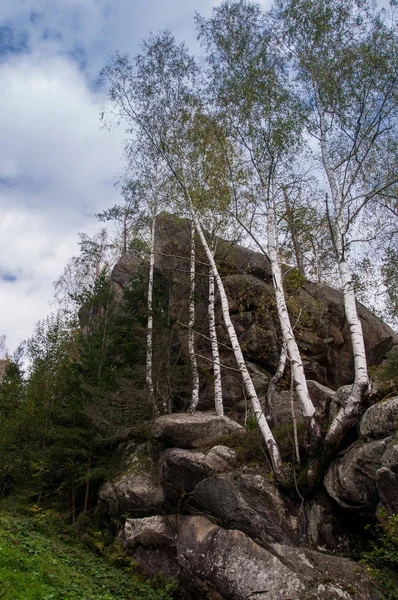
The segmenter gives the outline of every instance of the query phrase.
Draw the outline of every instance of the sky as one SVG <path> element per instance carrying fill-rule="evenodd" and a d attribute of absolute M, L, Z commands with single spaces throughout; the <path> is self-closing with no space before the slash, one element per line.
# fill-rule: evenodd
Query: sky
<path fill-rule="evenodd" d="M 10 352 L 24 339 L 31 336 L 35 323 L 50 313 L 54 293 L 53 283 L 61 274 L 69 258 L 77 253 L 78 232 L 92 233 L 100 226 L 93 215 L 118 202 L 120 195 L 114 184 L 123 169 L 122 149 L 125 135 L 122 127 L 109 132 L 100 128 L 99 112 L 107 101 L 98 82 L 99 72 L 114 51 L 136 55 L 141 40 L 161 29 L 170 28 L 178 39 L 184 39 L 193 51 L 198 49 L 193 18 L 195 11 L 207 17 L 219 0 L 109 0 L 0 0 L 0 312 L 0 335 L 5 334 Z M 271 0 L 262 0 L 262 5 L 267 8 Z"/>
<path fill-rule="evenodd" d="M 10 353 L 24 339 L 32 334 L 35 323 L 52 311 L 53 285 L 71 256 L 77 253 L 78 232 L 91 233 L 100 226 L 93 215 L 119 201 L 119 193 L 114 184 L 123 169 L 122 150 L 125 135 L 122 127 L 111 132 L 101 129 L 99 117 L 101 107 L 106 105 L 106 99 L 98 84 L 98 76 L 109 55 L 117 50 L 135 56 L 141 40 L 161 29 L 170 28 L 179 39 L 185 39 L 191 48 L 197 47 L 193 16 L 195 12 L 208 16 L 217 1 L 204 0 L 108 0 L 0 0 L 0 317 L 0 335 L 5 333 Z"/>

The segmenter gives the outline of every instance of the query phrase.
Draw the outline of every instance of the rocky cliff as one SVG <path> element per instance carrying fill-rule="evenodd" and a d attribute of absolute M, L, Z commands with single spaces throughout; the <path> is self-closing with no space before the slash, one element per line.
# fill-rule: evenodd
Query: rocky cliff
<path fill-rule="evenodd" d="M 278 364 L 281 347 L 281 335 L 276 309 L 269 261 L 265 255 L 219 239 L 216 257 L 228 297 L 231 316 L 250 371 L 259 395 L 263 396 Z M 301 353 L 307 378 L 334 390 L 353 381 L 354 367 L 348 326 L 345 319 L 342 293 L 328 286 L 305 281 L 295 270 L 285 269 L 285 283 L 290 311 Z M 186 355 L 186 325 L 188 321 L 189 260 L 190 226 L 188 221 L 164 214 L 157 223 L 155 264 L 159 276 L 164 279 L 168 295 L 170 318 L 178 325 L 181 348 Z M 211 358 L 208 339 L 202 336 L 208 335 L 207 296 L 208 267 L 205 255 L 198 250 L 197 257 L 196 306 L 197 351 L 205 358 L 198 362 L 203 373 L 211 373 L 211 368 L 205 360 Z M 358 302 L 358 310 L 363 328 L 369 367 L 378 364 L 395 343 L 395 332 Z M 230 369 L 223 369 L 224 404 L 227 412 L 243 414 L 246 409 L 240 374 Z M 127 289 L 142 260 L 133 254 L 125 254 L 115 267 L 111 276 L 116 297 L 121 299 L 123 290 Z M 232 351 L 228 350 L 229 340 L 223 321 L 219 304 L 216 316 L 221 363 L 233 369 L 236 365 Z M 202 377 L 199 410 L 210 410 L 214 407 L 213 387 L 207 376 Z"/>
<path fill-rule="evenodd" d="M 397 437 L 398 399 L 394 397 L 370 406 L 342 452 L 328 462 L 316 484 L 307 485 L 304 467 L 291 465 L 292 451 L 288 383 L 282 383 L 275 400 L 274 430 L 283 451 L 288 473 L 286 484 L 276 486 L 258 434 L 241 426 L 248 414 L 239 374 L 232 370 L 235 365 L 218 307 L 217 329 L 221 347 L 221 362 L 229 368 L 223 370 L 224 401 L 228 417 L 214 416 L 208 342 L 206 301 L 208 268 L 204 256 L 198 256 L 197 317 L 197 350 L 204 358 L 200 360 L 201 384 L 199 411 L 193 415 L 177 412 L 177 403 L 170 399 L 174 413 L 156 418 L 146 441 L 131 439 L 120 447 L 121 466 L 119 474 L 101 488 L 100 503 L 105 515 L 121 524 L 120 539 L 135 561 L 151 576 L 161 571 L 179 581 L 186 597 L 213 600 L 293 600 L 325 599 L 367 600 L 384 598 L 382 592 L 355 560 L 363 549 L 365 523 L 374 522 L 382 507 L 384 514 L 398 513 L 398 441 Z M 332 288 L 307 282 L 286 268 L 286 288 L 312 396 L 326 427 L 344 401 L 353 377 L 353 362 L 347 325 L 344 318 L 342 294 Z M 281 343 L 268 259 L 263 255 L 220 240 L 216 256 L 228 295 L 230 312 L 259 395 L 263 397 L 278 362 Z M 166 216 L 159 221 L 157 230 L 156 261 L 157 273 L 167 284 L 169 318 L 178 332 L 181 360 L 186 360 L 186 339 L 189 236 L 189 224 Z M 369 365 L 378 364 L 395 343 L 394 331 L 359 304 Z M 121 298 L 142 262 L 130 253 L 121 259 L 111 275 L 115 296 Z"/>

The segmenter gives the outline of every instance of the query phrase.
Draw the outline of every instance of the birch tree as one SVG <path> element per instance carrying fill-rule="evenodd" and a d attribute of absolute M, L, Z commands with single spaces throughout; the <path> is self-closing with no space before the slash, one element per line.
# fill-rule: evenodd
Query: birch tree
<path fill-rule="evenodd" d="M 301 108 L 289 87 L 276 48 L 272 44 L 272 37 L 258 5 L 243 1 L 225 1 L 213 10 L 213 17 L 207 20 L 197 16 L 199 32 L 208 52 L 212 81 L 210 90 L 216 104 L 224 116 L 231 135 L 243 148 L 257 178 L 259 191 L 255 209 L 264 214 L 267 239 L 267 254 L 270 260 L 280 326 L 294 375 L 295 389 L 301 404 L 303 414 L 314 441 L 319 438 L 319 429 L 316 418 L 316 411 L 309 394 L 302 361 L 289 316 L 282 281 L 276 214 L 276 186 L 282 167 L 300 148 L 303 121 Z"/>
<path fill-rule="evenodd" d="M 134 66 L 125 58 L 118 57 L 103 71 L 109 82 L 110 97 L 121 117 L 127 120 L 131 133 L 137 129 L 145 136 L 162 159 L 179 187 L 182 204 L 192 219 L 208 260 L 219 291 L 224 320 L 247 393 L 252 403 L 253 410 L 269 451 L 275 474 L 281 475 L 281 459 L 275 440 L 263 414 L 257 395 L 246 366 L 241 348 L 229 314 L 227 296 L 212 253 L 203 231 L 199 217 L 200 203 L 206 201 L 206 192 L 212 188 L 212 202 L 215 198 L 213 194 L 217 180 L 222 186 L 224 179 L 218 171 L 220 164 L 208 164 L 206 153 L 198 153 L 189 132 L 194 139 L 199 128 L 192 126 L 201 105 L 195 92 L 197 68 L 183 44 L 177 45 L 170 33 L 166 32 L 149 39 L 143 46 L 143 53 L 137 57 Z M 203 190 L 204 179 L 213 182 Z M 216 200 L 222 200 L 221 194 Z"/>
<path fill-rule="evenodd" d="M 145 245 L 149 248 L 148 269 L 147 307 L 146 361 L 146 381 L 148 392 L 148 400 L 155 413 L 159 413 L 155 390 L 153 362 L 153 333 L 154 329 L 153 300 L 156 232 L 157 217 L 162 200 L 164 177 L 159 159 L 144 139 L 128 148 L 129 167 L 138 177 L 135 187 L 140 192 L 137 206 L 141 209 L 136 220 L 137 230 L 142 229 L 142 224 L 147 223 L 146 230 L 149 226 L 149 239 L 144 241 Z M 163 406 L 164 412 L 167 412 L 167 407 Z"/>
<path fill-rule="evenodd" d="M 195 412 L 199 402 L 199 377 L 197 361 L 195 350 L 195 286 L 196 264 L 195 231 L 195 225 L 193 219 L 191 223 L 190 240 L 190 272 L 189 303 L 188 340 L 188 351 L 190 360 L 192 377 L 192 393 L 191 402 L 189 408 L 189 412 Z"/>
<path fill-rule="evenodd" d="M 137 216 L 139 212 L 139 205 L 142 192 L 139 181 L 130 179 L 125 177 L 121 187 L 121 194 L 123 198 L 123 203 L 117 204 L 95 215 L 98 220 L 102 222 L 113 222 L 115 226 L 117 235 L 116 244 L 120 249 L 122 255 L 127 253 L 130 240 L 136 231 L 138 223 Z"/>
<path fill-rule="evenodd" d="M 309 121 L 309 131 L 318 142 L 320 159 L 329 189 L 328 214 L 332 223 L 333 239 L 344 299 L 345 314 L 349 327 L 354 356 L 355 378 L 350 396 L 333 422 L 327 435 L 327 440 L 332 447 L 339 445 L 346 431 L 357 423 L 365 407 L 364 401 L 369 387 L 369 380 L 362 327 L 356 307 L 353 275 L 349 262 L 349 252 L 358 220 L 365 206 L 374 201 L 397 181 L 397 172 L 385 176 L 382 164 L 388 153 L 390 140 L 397 135 L 398 65 L 397 39 L 395 31 L 387 25 L 382 16 L 374 14 L 371 2 L 352 0 L 327 0 L 320 2 L 309 0 L 277 0 L 278 16 L 282 23 L 281 36 L 287 41 L 307 103 L 312 109 L 312 117 Z"/>

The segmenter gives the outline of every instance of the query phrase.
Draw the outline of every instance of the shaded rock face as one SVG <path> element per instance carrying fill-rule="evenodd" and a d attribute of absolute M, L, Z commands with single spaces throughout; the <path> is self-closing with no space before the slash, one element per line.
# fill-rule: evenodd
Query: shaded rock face
<path fill-rule="evenodd" d="M 191 500 L 200 510 L 217 518 L 224 527 L 235 529 L 239 529 L 253 538 L 263 542 L 282 541 L 290 544 L 294 538 L 294 530 L 293 525 L 289 518 L 289 512 L 275 486 L 264 477 L 258 474 L 239 474 L 220 475 L 205 479 L 196 485 L 191 495 Z"/>
<path fill-rule="evenodd" d="M 382 458 L 381 465 L 376 474 L 376 482 L 380 500 L 379 507 L 386 509 L 389 514 L 398 514 L 398 440 L 394 438 L 388 445 Z"/>
<path fill-rule="evenodd" d="M 279 322 L 277 315 L 269 261 L 263 254 L 220 240 L 218 245 L 216 258 L 222 275 L 228 298 L 231 316 L 246 359 L 251 363 L 258 395 L 264 395 L 270 378 L 275 371 L 279 360 L 281 341 Z M 343 298 L 341 292 L 324 285 L 308 283 L 288 292 L 292 321 L 300 315 L 296 330 L 298 343 L 300 348 L 307 377 L 323 385 L 336 389 L 353 381 L 354 374 L 352 353 L 348 327 L 344 317 Z M 170 317 L 186 324 L 188 320 L 188 292 L 189 288 L 188 265 L 190 239 L 190 225 L 188 221 L 164 214 L 157 219 L 155 267 L 168 283 Z M 377 364 L 393 345 L 394 331 L 358 303 L 358 311 L 362 322 L 369 365 Z M 207 260 L 197 239 L 197 281 L 196 330 L 208 336 L 207 291 L 208 272 Z M 231 370 L 223 370 L 223 379 L 225 408 L 228 414 L 243 413 L 246 407 L 240 374 Z M 125 288 L 129 286 L 132 278 L 142 266 L 142 261 L 133 254 L 125 254 L 113 270 L 111 278 L 116 300 L 121 300 Z M 199 410 L 211 410 L 214 405 L 213 386 L 202 376 Z M 211 359 L 208 341 L 198 335 L 196 339 L 198 353 L 206 358 L 199 359 L 199 367 L 204 372 L 211 372 L 211 368 L 206 359 Z M 216 325 L 219 340 L 229 347 L 229 341 L 218 302 L 216 313 Z M 228 367 L 237 368 L 233 353 L 225 347 L 221 347 L 221 362 Z M 181 328 L 179 336 L 182 353 L 188 363 L 186 330 Z"/>
<path fill-rule="evenodd" d="M 299 600 L 344 598 L 350 600 L 368 600 L 377 598 L 370 583 L 363 578 L 360 567 L 349 560 L 331 556 L 302 547 L 308 545 L 321 550 L 349 553 L 357 547 L 352 545 L 354 539 L 338 522 L 334 503 L 323 489 L 304 503 L 282 495 L 261 465 L 242 466 L 232 448 L 218 443 L 211 448 L 203 430 L 204 424 L 211 440 L 216 427 L 217 433 L 231 431 L 231 419 L 197 413 L 173 415 L 157 418 L 152 426 L 156 441 L 151 452 L 148 444 L 126 444 L 123 450 L 124 468 L 119 476 L 104 485 L 100 493 L 101 502 L 113 519 L 128 518 L 120 535 L 128 552 L 150 577 L 162 572 L 177 579 L 188 598 L 197 600 L 244 600 L 251 598 Z M 328 492 L 344 509 L 373 517 L 378 506 L 394 507 L 395 497 L 390 492 L 398 474 L 398 444 L 391 437 L 380 440 L 361 441 L 351 447 L 345 455 L 333 462 L 324 481 Z M 319 388 L 319 405 L 327 408 L 330 399 L 324 389 Z M 166 447 L 170 442 L 175 446 L 178 441 L 192 448 Z M 242 433 L 240 426 L 233 424 L 232 431 Z M 225 438 L 227 443 L 238 438 Z M 200 441 L 204 446 L 194 447 Z"/>
<path fill-rule="evenodd" d="M 328 469 L 324 481 L 325 488 L 331 497 L 342 507 L 348 510 L 354 511 L 361 515 L 374 517 L 379 499 L 376 482 L 376 473 L 381 467 L 382 459 L 391 437 L 386 439 L 373 441 L 369 443 L 358 442 L 340 459 L 335 460 Z"/>
<path fill-rule="evenodd" d="M 181 413 L 162 416 L 157 418 L 153 424 L 151 433 L 154 439 L 168 446 L 186 449 L 199 447 L 204 444 L 209 443 L 221 436 L 237 432 L 245 433 L 244 428 L 227 417 L 222 417 L 206 413 L 184 414 Z"/>
<path fill-rule="evenodd" d="M 218 473 L 224 472 L 233 468 L 235 464 L 236 460 L 235 452 L 226 446 L 218 445 L 210 449 L 207 453 L 197 452 L 176 448 L 166 450 L 161 461 L 160 468 L 160 480 L 167 501 L 171 503 L 177 503 L 185 498 L 185 496 L 194 490 L 199 482 Z"/>
<path fill-rule="evenodd" d="M 331 500 L 327 495 L 324 490 L 320 490 L 304 507 L 305 519 L 307 522 L 307 529 L 308 541 L 311 547 L 350 555 L 354 551 L 358 555 L 362 549 L 357 547 L 361 544 L 357 535 L 347 530 L 346 523 L 341 523 L 335 514 L 335 510 Z M 352 516 L 350 516 L 350 521 L 352 520 Z"/>
<path fill-rule="evenodd" d="M 377 508 L 384 508 L 390 513 L 398 513 L 398 443 L 396 438 L 398 411 L 398 398 L 394 397 L 376 404 L 367 409 L 361 420 L 359 427 L 360 440 L 348 449 L 343 457 L 332 462 L 326 474 L 324 481 L 325 488 L 331 497 L 343 508 L 363 516 L 371 517 L 375 515 Z M 344 397 L 350 392 L 350 386 L 346 386 L 337 392 L 335 401 L 337 409 L 344 401 Z"/>
<path fill-rule="evenodd" d="M 153 517 L 148 519 L 128 520 L 121 535 L 125 548 L 149 575 L 158 572 L 159 560 L 166 569 L 166 575 L 176 577 L 186 592 L 196 599 L 217 598 L 227 600 L 259 599 L 264 600 L 306 600 L 312 599 L 333 600 L 340 598 L 347 600 L 372 600 L 378 597 L 359 567 L 349 560 L 325 555 L 300 548 L 290 548 L 279 544 L 264 549 L 240 531 L 223 529 L 202 516 L 181 516 L 171 515 L 167 517 Z"/>
<path fill-rule="evenodd" d="M 160 469 L 162 486 L 166 497 L 169 502 L 177 504 L 182 499 L 184 495 L 192 491 L 199 482 L 206 477 L 212 474 L 210 469 L 204 464 L 205 458 L 205 454 L 177 448 L 173 448 L 165 452 Z"/>

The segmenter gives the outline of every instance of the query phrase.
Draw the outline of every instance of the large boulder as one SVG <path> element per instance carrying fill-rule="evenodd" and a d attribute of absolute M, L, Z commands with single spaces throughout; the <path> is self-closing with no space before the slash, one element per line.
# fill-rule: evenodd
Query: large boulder
<path fill-rule="evenodd" d="M 382 465 L 382 458 L 391 438 L 376 440 L 368 443 L 360 442 L 355 443 L 345 454 L 342 458 L 339 458 L 332 463 L 327 472 L 324 479 L 324 484 L 328 493 L 341 507 L 367 517 L 374 517 L 379 499 L 376 482 L 376 474 Z"/>
<path fill-rule="evenodd" d="M 197 484 L 190 497 L 191 503 L 202 511 L 218 519 L 223 526 L 227 528 L 239 529 L 254 538 L 266 542 L 276 541 L 290 544 L 294 534 L 294 524 L 289 518 L 289 513 L 276 487 L 265 477 L 258 474 L 236 474 L 232 473 L 220 475 L 205 479 Z"/>
<path fill-rule="evenodd" d="M 161 462 L 160 473 L 161 484 L 166 498 L 168 502 L 176 504 L 183 499 L 184 495 L 192 491 L 199 482 L 211 474 L 210 469 L 204 464 L 205 458 L 205 454 L 184 449 L 176 448 L 171 448 L 165 452 Z"/>
<path fill-rule="evenodd" d="M 157 468 L 150 455 L 147 446 L 143 444 L 138 446 L 133 446 L 124 450 L 122 458 L 122 472 L 112 480 L 105 483 L 100 490 L 99 501 L 111 518 L 116 518 L 126 515 L 133 517 L 142 517 L 159 513 L 167 510 L 166 500 L 159 480 Z"/>
<path fill-rule="evenodd" d="M 393 439 L 387 447 L 383 455 L 381 465 L 376 474 L 376 480 L 380 501 L 379 508 L 385 508 L 389 514 L 398 514 L 398 439 Z"/>
<path fill-rule="evenodd" d="M 206 413 L 200 413 L 198 412 L 194 414 L 186 413 L 179 413 L 161 416 L 154 421 L 151 431 L 152 437 L 166 446 L 185 449 L 196 448 L 207 445 L 221 436 L 238 432 L 245 434 L 245 429 L 237 423 L 229 418 Z"/>
<path fill-rule="evenodd" d="M 200 481 L 211 476 L 216 473 L 221 473 L 233 468 L 236 458 L 235 452 L 231 449 L 221 444 L 210 449 L 206 454 L 201 452 L 176 448 L 166 450 L 162 458 L 160 468 L 160 478 L 162 487 L 167 501 L 171 503 L 177 503 L 184 499 L 184 497 L 192 491 Z"/>
<path fill-rule="evenodd" d="M 365 439 L 378 439 L 387 437 L 393 435 L 398 428 L 398 397 L 394 397 L 375 404 L 366 411 L 361 420 L 360 427 L 360 434 Z"/>
<path fill-rule="evenodd" d="M 326 555 L 301 548 L 295 549 L 280 545 L 272 545 L 267 550 L 256 543 L 240 531 L 223 529 L 202 516 L 172 516 L 127 521 L 121 536 L 126 549 L 135 561 L 139 563 L 148 575 L 154 575 L 161 570 L 168 576 L 176 577 L 185 593 L 196 600 L 206 599 L 231 600 L 331 600 L 376 600 L 379 596 L 359 566 L 349 560 Z"/>

